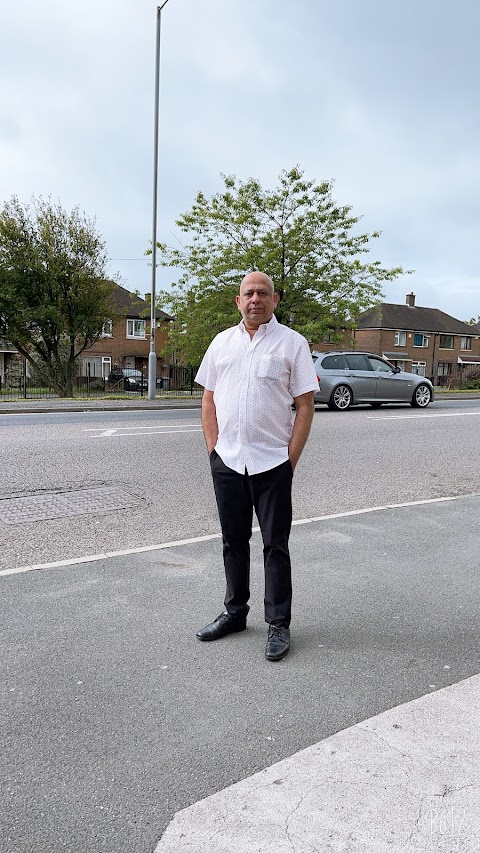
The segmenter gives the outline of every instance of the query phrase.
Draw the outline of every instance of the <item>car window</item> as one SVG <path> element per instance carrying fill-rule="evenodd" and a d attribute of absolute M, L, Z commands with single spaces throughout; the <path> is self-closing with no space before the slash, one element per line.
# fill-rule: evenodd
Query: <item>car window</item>
<path fill-rule="evenodd" d="M 392 366 L 388 364 L 384 361 L 382 359 L 376 358 L 372 356 L 367 356 L 370 363 L 375 371 L 379 371 L 387 373 L 392 373 L 393 371 Z"/>
<path fill-rule="evenodd" d="M 342 370 L 347 368 L 347 364 L 344 355 L 329 355 L 324 358 L 322 362 L 322 369 L 329 370 Z"/>
<path fill-rule="evenodd" d="M 372 370 L 372 367 L 369 362 L 367 358 L 362 354 L 349 354 L 345 356 L 347 361 L 349 369 L 356 370 L 364 370 L 362 371 Z"/>

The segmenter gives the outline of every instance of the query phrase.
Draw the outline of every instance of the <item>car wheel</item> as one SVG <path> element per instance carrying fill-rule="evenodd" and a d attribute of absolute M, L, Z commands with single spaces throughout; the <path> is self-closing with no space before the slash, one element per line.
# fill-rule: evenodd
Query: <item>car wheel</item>
<path fill-rule="evenodd" d="M 422 383 L 417 386 L 412 397 L 411 404 L 414 407 L 418 407 L 423 408 L 429 405 L 431 398 L 431 393 L 430 389 L 428 385 Z"/>
<path fill-rule="evenodd" d="M 330 409 L 338 410 L 342 411 L 347 409 L 352 405 L 353 398 L 351 389 L 346 385 L 339 385 L 332 392 L 328 405 Z"/>
<path fill-rule="evenodd" d="M 374 403 L 370 403 L 371 407 L 376 409 L 381 407 L 382 403 L 380 402 L 372 402 Z"/>

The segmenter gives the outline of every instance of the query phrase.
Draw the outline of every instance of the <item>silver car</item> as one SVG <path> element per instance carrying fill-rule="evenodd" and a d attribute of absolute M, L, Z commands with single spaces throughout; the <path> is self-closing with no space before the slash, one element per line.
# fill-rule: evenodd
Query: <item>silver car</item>
<path fill-rule="evenodd" d="M 368 352 L 350 351 L 337 351 L 328 353 L 316 352 L 312 353 L 319 382 L 319 391 L 314 394 L 315 404 L 325 404 L 330 408 L 336 410 L 347 410 L 350 406 L 362 403 L 370 404 L 374 408 L 386 403 L 408 403 L 414 407 L 425 408 L 433 400 L 434 392 L 432 383 L 423 376 L 402 371 L 380 356 Z"/>

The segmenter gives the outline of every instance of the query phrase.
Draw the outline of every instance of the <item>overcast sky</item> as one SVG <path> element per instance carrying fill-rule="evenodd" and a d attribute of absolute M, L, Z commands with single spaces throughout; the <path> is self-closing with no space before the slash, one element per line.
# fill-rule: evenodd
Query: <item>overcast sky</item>
<path fill-rule="evenodd" d="M 472 0 L 267 0 L 169 0 L 162 13 L 158 239 L 174 244 L 175 218 L 190 207 L 198 190 L 210 195 L 221 189 L 220 172 L 259 179 L 265 187 L 274 187 L 279 172 L 298 163 L 312 180 L 334 179 L 334 198 L 363 217 L 362 230 L 382 230 L 381 238 L 373 242 L 370 259 L 416 271 L 384 286 L 385 301 L 404 303 L 406 292 L 415 291 L 418 305 L 436 307 L 462 320 L 480 314 L 480 192 L 479 47 L 480 2 Z M 33 194 L 53 197 L 69 209 L 77 204 L 96 220 L 111 258 L 110 275 L 118 272 L 125 287 L 149 292 L 152 274 L 143 253 L 151 240 L 156 2 L 145 0 L 45 0 L 2 3 L 0 18 L 0 203 L 15 194 L 25 203 Z M 169 284 L 170 272 L 159 271 L 158 287 Z"/>

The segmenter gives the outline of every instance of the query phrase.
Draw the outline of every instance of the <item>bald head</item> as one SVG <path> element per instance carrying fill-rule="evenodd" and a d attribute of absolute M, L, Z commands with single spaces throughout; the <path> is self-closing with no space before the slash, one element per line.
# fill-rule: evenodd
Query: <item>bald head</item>
<path fill-rule="evenodd" d="M 272 296 L 274 292 L 274 286 L 273 282 L 270 277 L 266 274 L 257 270 L 246 275 L 240 284 L 240 294 L 242 293 L 242 289 L 244 289 L 250 285 L 257 284 L 270 289 Z"/>

